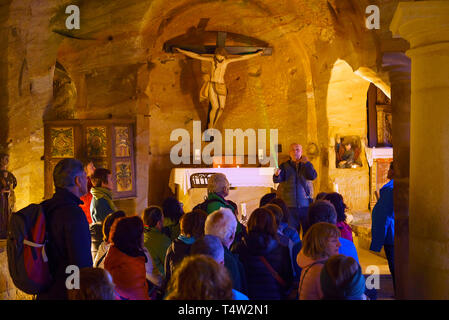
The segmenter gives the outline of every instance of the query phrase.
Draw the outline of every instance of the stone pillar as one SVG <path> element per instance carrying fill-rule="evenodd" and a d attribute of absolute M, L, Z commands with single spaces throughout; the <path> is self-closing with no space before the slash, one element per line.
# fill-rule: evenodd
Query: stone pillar
<path fill-rule="evenodd" d="M 394 180 L 394 201 L 395 223 L 395 267 L 396 299 L 406 299 L 408 291 L 409 245 L 409 182 L 410 160 L 410 111 L 411 85 L 410 60 L 404 53 L 396 52 L 392 52 L 383 54 L 383 69 L 388 71 L 391 88 L 391 100 L 393 120 L 393 130 L 394 168 L 395 175 Z"/>
<path fill-rule="evenodd" d="M 398 34 L 410 42 L 410 50 L 406 51 L 412 62 L 411 91 L 410 169 L 409 232 L 409 275 L 407 290 L 403 298 L 414 299 L 449 299 L 449 196 L 447 195 L 449 183 L 449 75 L 449 2 L 441 1 L 424 1 L 399 3 L 390 27 L 393 34 Z M 397 185 L 395 179 L 395 190 Z"/>

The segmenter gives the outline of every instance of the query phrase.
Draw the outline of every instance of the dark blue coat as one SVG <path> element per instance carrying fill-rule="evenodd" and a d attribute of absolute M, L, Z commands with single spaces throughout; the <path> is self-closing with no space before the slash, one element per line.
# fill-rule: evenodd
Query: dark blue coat
<path fill-rule="evenodd" d="M 237 256 L 232 253 L 229 249 L 223 246 L 224 250 L 224 264 L 228 271 L 231 277 L 233 284 L 233 289 L 245 294 L 247 293 L 247 288 L 246 277 L 245 272 L 243 266 Z"/>
<path fill-rule="evenodd" d="M 379 252 L 384 244 L 390 245 L 394 245 L 394 218 L 393 195 L 393 180 L 391 180 L 380 189 L 380 196 L 373 210 L 372 215 L 372 226 L 371 230 L 372 234 L 372 240 L 370 250 L 377 252 Z"/>
<path fill-rule="evenodd" d="M 278 176 L 273 175 L 273 183 L 280 183 L 277 192 L 277 196 L 285 201 L 286 205 L 289 207 L 293 207 L 300 208 L 309 206 L 308 194 L 311 191 L 304 188 L 308 188 L 308 180 L 316 180 L 317 174 L 311 162 L 304 163 L 300 162 L 298 166 L 298 171 L 296 171 L 296 167 L 293 161 L 290 160 L 283 163 L 278 168 L 282 170 Z"/>
<path fill-rule="evenodd" d="M 292 282 L 292 269 L 289 251 L 288 247 L 283 246 L 275 238 L 265 238 L 262 234 L 256 233 L 250 233 L 242 241 L 233 248 L 234 252 L 237 253 L 245 271 L 248 288 L 248 297 L 252 300 L 278 300 L 286 298 L 287 291 L 290 287 Z M 286 287 L 282 287 L 276 280 L 268 269 L 258 257 L 263 256 L 273 268 L 286 283 Z"/>
<path fill-rule="evenodd" d="M 79 206 L 82 202 L 77 196 L 65 189 L 60 188 L 56 188 L 56 192 L 51 199 L 47 200 L 42 203 L 47 222 L 48 242 L 46 249 L 49 261 L 50 271 L 53 276 L 53 283 L 46 292 L 38 295 L 38 299 L 67 299 L 67 294 L 65 284 L 66 278 L 71 275 L 65 273 L 67 266 L 72 265 L 78 266 L 80 269 L 86 267 L 92 267 L 93 264 L 91 250 L 91 237 L 87 220 L 85 214 Z"/>
<path fill-rule="evenodd" d="M 192 244 L 188 244 L 181 240 L 177 238 L 171 244 L 168 248 L 166 253 L 164 267 L 166 285 L 169 281 L 174 272 L 175 268 L 179 264 L 181 263 L 184 258 L 190 254 Z"/>

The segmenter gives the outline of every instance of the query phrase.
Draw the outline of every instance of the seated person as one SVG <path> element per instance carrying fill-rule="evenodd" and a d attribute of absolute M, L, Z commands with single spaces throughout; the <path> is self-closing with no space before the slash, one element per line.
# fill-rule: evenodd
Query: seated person
<path fill-rule="evenodd" d="M 93 164 L 92 160 L 88 159 L 83 162 L 84 171 L 86 172 L 87 180 L 87 193 L 80 197 L 81 201 L 84 203 L 80 205 L 80 206 L 85 214 L 88 222 L 89 224 L 93 223 L 90 210 L 90 206 L 92 198 L 91 189 L 93 186 L 91 179 L 92 175 L 94 174 L 95 168 L 94 164 Z"/>
<path fill-rule="evenodd" d="M 301 242 L 298 232 L 294 229 L 288 226 L 289 216 L 289 210 L 285 202 L 280 198 L 275 198 L 270 201 L 270 203 L 279 206 L 282 210 L 282 215 L 281 219 L 279 223 L 279 230 L 296 244 L 297 243 Z"/>
<path fill-rule="evenodd" d="M 258 208 L 252 212 L 248 222 L 248 234 L 246 238 L 233 247 L 233 253 L 237 254 L 244 267 L 248 286 L 248 297 L 252 300 L 278 300 L 287 299 L 291 291 L 293 276 L 292 265 L 288 248 L 280 244 L 277 237 L 277 229 L 276 220 L 273 214 L 268 209 L 262 208 Z"/>
<path fill-rule="evenodd" d="M 335 225 L 337 224 L 337 214 L 335 209 L 331 202 L 324 200 L 317 200 L 309 207 L 308 212 L 308 216 L 309 226 L 319 222 L 326 222 Z M 358 263 L 359 261 L 357 251 L 355 247 L 354 243 L 340 236 L 339 240 L 341 244 L 339 249 L 339 253 L 354 258 Z"/>
<path fill-rule="evenodd" d="M 346 143 L 348 144 L 344 144 L 344 151 L 340 158 L 338 162 L 338 168 L 351 168 L 354 163 L 354 151 L 353 151 L 350 143 Z M 339 144 L 337 148 L 339 148 L 338 151 L 340 151 L 340 149 Z"/>
<path fill-rule="evenodd" d="M 305 234 L 303 241 L 303 247 L 297 257 L 297 264 L 302 268 L 298 291 L 299 300 L 320 300 L 323 296 L 320 283 L 320 277 L 321 271 L 326 260 L 330 257 L 338 254 L 338 249 L 340 245 L 339 239 L 340 233 L 337 227 L 331 223 L 320 222 L 312 225 Z"/>
<path fill-rule="evenodd" d="M 105 219 L 107 215 L 117 210 L 115 205 L 112 200 L 112 175 L 110 170 L 102 168 L 97 168 L 92 176 L 92 180 L 93 186 L 91 190 L 92 196 L 91 206 L 90 209 L 93 223 L 101 222 Z"/>
<path fill-rule="evenodd" d="M 228 273 L 225 267 L 217 262 L 211 257 L 204 255 L 193 255 L 184 258 L 174 273 L 168 287 L 168 294 L 165 300 L 232 300 L 233 296 L 232 286 L 232 282 Z"/>
<path fill-rule="evenodd" d="M 277 194 L 274 192 L 270 193 L 268 193 L 263 196 L 260 200 L 259 205 L 259 207 L 262 207 L 267 204 L 271 202 L 271 201 L 277 197 Z"/>
<path fill-rule="evenodd" d="M 163 220 L 163 228 L 162 232 L 166 234 L 172 241 L 179 237 L 180 231 L 180 224 L 179 222 L 181 217 L 184 213 L 183 208 L 183 204 L 173 197 L 167 197 L 163 202 L 162 207 L 164 219 Z"/>
<path fill-rule="evenodd" d="M 150 206 L 149 208 L 145 209 L 143 217 L 144 225 L 144 245 L 149 252 L 160 274 L 164 276 L 164 268 L 165 258 L 167 250 L 171 243 L 170 238 L 165 235 L 162 231 L 163 225 L 163 219 L 164 219 L 161 208 L 157 206 Z"/>
<path fill-rule="evenodd" d="M 337 226 L 340 230 L 342 239 L 343 238 L 353 242 L 352 229 L 346 222 L 347 215 L 346 217 L 345 211 L 347 207 L 343 200 L 342 195 L 336 192 L 333 192 L 325 195 L 324 200 L 330 201 L 333 205 L 336 211 L 337 215 Z"/>
<path fill-rule="evenodd" d="M 80 277 L 79 284 L 79 289 L 71 289 L 67 290 L 68 300 L 115 300 L 115 296 L 114 285 L 112 278 L 108 271 L 101 268 L 95 268 L 88 267 L 80 269 L 79 275 Z"/>
<path fill-rule="evenodd" d="M 212 257 L 218 264 L 225 265 L 224 247 L 220 239 L 213 235 L 206 235 L 202 238 L 198 239 L 192 246 L 191 251 L 191 255 L 196 255 L 201 254 L 206 255 Z M 247 296 L 236 290 L 232 288 L 233 294 L 233 300 L 249 300 Z"/>
<path fill-rule="evenodd" d="M 125 217 L 126 215 L 124 211 L 119 210 L 115 212 L 108 215 L 104 221 L 102 228 L 103 240 L 100 245 L 94 260 L 94 267 L 104 268 L 104 259 L 106 256 L 110 247 L 109 236 L 110 230 L 115 220 L 122 217 Z"/>
<path fill-rule="evenodd" d="M 220 173 L 216 173 L 211 176 L 208 180 L 207 192 L 208 192 L 206 212 L 209 214 L 221 208 L 226 208 L 230 209 L 237 218 L 237 206 L 234 202 L 225 199 L 229 194 L 230 190 L 230 186 L 229 182 L 224 174 Z M 235 237 L 236 239 L 240 239 L 243 237 L 242 233 L 244 233 L 244 227 L 237 219 L 237 227 Z"/>
<path fill-rule="evenodd" d="M 104 267 L 111 275 L 116 286 L 116 293 L 119 299 L 124 300 L 150 300 L 149 291 L 149 286 L 147 280 L 155 286 L 160 286 L 162 282 L 162 277 L 154 266 L 151 256 L 143 245 L 143 223 L 140 217 L 136 216 L 125 217 L 115 220 L 111 228 L 110 234 L 111 246 L 105 258 Z"/>
<path fill-rule="evenodd" d="M 231 210 L 226 208 L 222 208 L 208 215 L 205 224 L 205 234 L 215 236 L 219 238 L 223 246 L 224 254 L 224 264 L 230 274 L 233 284 L 233 288 L 239 291 L 246 293 L 247 289 L 246 282 L 245 273 L 242 265 L 238 258 L 230 251 L 230 247 L 234 240 L 236 231 L 237 221 Z"/>
<path fill-rule="evenodd" d="M 90 225 L 90 229 L 92 242 L 92 255 L 94 259 L 97 254 L 98 248 L 102 240 L 102 223 L 107 215 L 117 210 L 112 200 L 112 175 L 110 170 L 102 168 L 96 168 L 92 177 L 93 186 L 91 189 L 92 198 L 90 207 L 91 215 L 93 223 Z"/>
<path fill-rule="evenodd" d="M 204 236 L 204 227 L 207 216 L 207 212 L 195 210 L 194 211 L 186 213 L 180 218 L 180 234 L 177 239 L 174 240 L 168 248 L 166 254 L 164 265 L 164 270 L 166 282 L 167 284 L 170 278 L 178 264 L 187 256 L 190 254 L 191 245 L 195 242 L 195 240 Z"/>
<path fill-rule="evenodd" d="M 321 271 L 320 280 L 324 300 L 367 300 L 365 293 L 365 278 L 362 273 L 361 267 L 353 258 L 342 255 L 335 255 L 328 259 Z"/>

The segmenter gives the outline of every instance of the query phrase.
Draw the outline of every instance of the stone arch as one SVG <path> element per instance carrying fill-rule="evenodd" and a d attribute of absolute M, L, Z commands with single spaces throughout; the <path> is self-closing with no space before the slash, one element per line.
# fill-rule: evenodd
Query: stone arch
<path fill-rule="evenodd" d="M 202 29 L 201 19 L 211 16 L 207 30 L 232 32 L 252 36 L 269 43 L 274 49 L 273 57 L 261 57 L 259 62 L 241 62 L 242 70 L 235 66 L 229 67 L 227 74 L 229 94 L 225 111 L 220 120 L 219 128 L 233 128 L 232 124 L 239 124 L 244 128 L 279 128 L 282 136 L 283 155 L 288 154 L 288 145 L 292 142 L 299 140 L 304 143 L 309 140 L 318 141 L 309 128 L 316 126 L 314 84 L 308 51 L 299 32 L 302 27 L 285 13 L 287 9 L 272 5 L 263 6 L 257 1 L 243 1 L 238 12 L 233 15 L 228 12 L 239 25 L 219 18 L 223 15 L 214 16 L 217 11 L 213 4 L 229 5 L 226 10 L 236 5 L 225 2 L 197 1 L 190 1 L 191 7 L 182 1 L 173 2 L 155 3 L 145 15 L 141 27 L 141 38 L 148 56 L 150 71 L 148 87 L 146 93 L 150 98 L 150 127 L 158 132 L 158 141 L 154 140 L 150 144 L 155 166 L 160 164 L 168 153 L 170 130 L 180 127 L 192 131 L 191 120 L 206 119 L 207 105 L 200 105 L 197 98 L 201 84 L 201 76 L 207 66 L 195 61 L 189 61 L 174 55 L 163 52 L 163 45 L 167 40 L 185 33 L 191 28 Z M 263 28 L 251 27 L 247 17 L 250 10 L 254 19 L 264 19 L 265 23 Z M 162 175 L 154 169 L 150 169 L 150 176 L 157 176 L 157 180 L 167 180 L 170 168 Z M 168 112 L 170 105 L 178 106 L 175 114 L 180 120 L 174 124 L 174 115 Z M 294 115 L 284 122 L 276 113 L 289 112 Z M 279 92 L 273 89 L 266 79 L 266 75 L 270 75 L 270 81 L 278 84 Z M 301 125 L 299 129 L 293 130 L 299 124 L 294 122 L 300 112 Z M 165 120 L 166 127 L 160 127 L 158 119 Z M 175 79 L 168 78 L 167 74 L 173 74 Z M 292 8 L 295 1 L 288 1 Z M 290 106 L 285 100 L 294 101 Z M 278 34 L 270 34 L 274 28 Z M 273 72 L 276 66 L 278 72 Z M 157 78 L 157 83 L 152 80 Z"/>
<path fill-rule="evenodd" d="M 329 143 L 328 154 L 329 160 L 328 179 L 327 183 L 329 189 L 338 187 L 338 192 L 342 194 L 349 207 L 354 210 L 367 210 L 369 202 L 369 168 L 365 156 L 365 148 L 367 133 L 366 95 L 370 82 L 358 76 L 347 62 L 338 58 L 332 68 L 327 90 L 326 109 L 329 126 L 328 131 Z M 341 137 L 348 136 L 358 137 L 360 144 L 360 150 L 358 150 L 362 166 L 360 167 L 348 169 L 341 169 L 336 167 L 336 156 L 335 147 L 337 138 L 336 135 Z"/>

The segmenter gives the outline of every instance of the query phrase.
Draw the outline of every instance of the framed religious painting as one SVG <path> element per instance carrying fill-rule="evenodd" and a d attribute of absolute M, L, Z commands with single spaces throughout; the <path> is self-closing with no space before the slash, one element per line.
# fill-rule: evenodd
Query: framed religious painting
<path fill-rule="evenodd" d="M 52 175 L 54 167 L 61 159 L 70 158 L 92 161 L 96 168 L 105 168 L 111 170 L 113 179 L 113 199 L 135 198 L 137 194 L 135 176 L 135 157 L 134 150 L 135 146 L 134 135 L 135 121 L 122 119 L 109 119 L 107 120 L 68 120 L 48 121 L 44 122 L 45 140 L 44 156 L 45 164 L 45 198 L 51 197 L 54 191 Z"/>
<path fill-rule="evenodd" d="M 135 187 L 136 183 L 135 178 L 134 149 L 133 147 L 134 135 L 134 130 L 132 124 L 124 124 L 122 125 L 118 124 L 112 126 L 112 160 L 113 158 L 112 170 L 116 183 L 113 192 L 117 197 L 126 198 L 135 195 Z"/>
<path fill-rule="evenodd" d="M 50 129 L 51 149 L 51 156 L 54 158 L 73 158 L 75 154 L 74 145 L 74 127 L 54 127 Z"/>
<path fill-rule="evenodd" d="M 87 126 L 85 132 L 86 139 L 87 157 L 90 158 L 98 158 L 107 157 L 108 153 L 108 147 L 107 126 Z"/>

